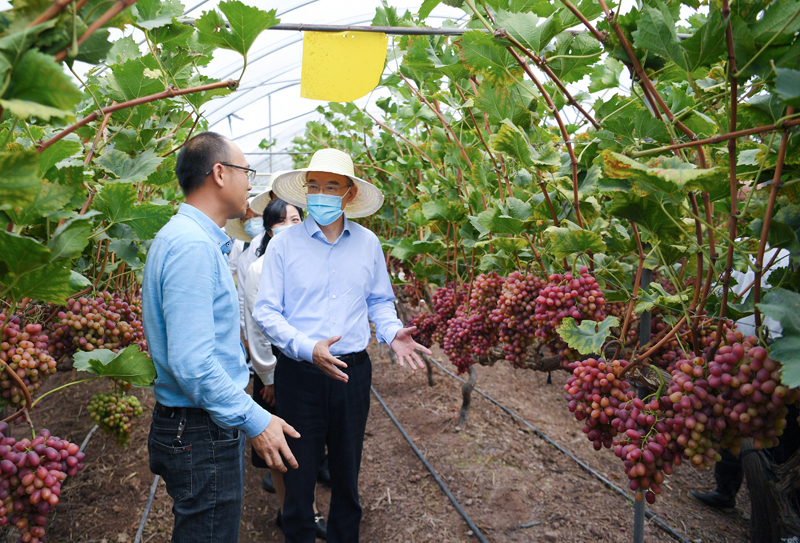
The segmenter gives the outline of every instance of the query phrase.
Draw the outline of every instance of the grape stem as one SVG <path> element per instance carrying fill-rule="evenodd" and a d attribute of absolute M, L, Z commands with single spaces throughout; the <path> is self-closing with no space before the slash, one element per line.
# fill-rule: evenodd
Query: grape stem
<path fill-rule="evenodd" d="M 96 376 L 96 377 L 84 379 L 67 383 L 45 393 L 38 397 L 33 403 L 32 407 L 36 405 L 41 400 L 49 395 L 71 386 L 82 383 L 97 380 L 102 378 L 105 376 Z"/>

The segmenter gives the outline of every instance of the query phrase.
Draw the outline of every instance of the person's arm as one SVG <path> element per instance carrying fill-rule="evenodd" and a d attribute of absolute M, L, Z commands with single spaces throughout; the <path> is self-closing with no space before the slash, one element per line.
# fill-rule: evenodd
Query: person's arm
<path fill-rule="evenodd" d="M 264 259 L 260 283 L 253 313 L 254 319 L 265 336 L 284 353 L 291 358 L 298 360 L 313 361 L 313 353 L 316 342 L 289 324 L 283 315 L 285 275 L 283 247 L 281 243 L 273 241 L 267 247 Z"/>
<path fill-rule="evenodd" d="M 251 360 L 255 372 L 266 385 L 273 385 L 273 371 L 277 362 L 276 358 L 273 353 L 271 343 L 262 333 L 255 321 L 252 313 L 259 288 L 263 258 L 250 265 L 245 281 L 245 320 L 249 341 Z"/>
<path fill-rule="evenodd" d="M 213 308 L 215 294 L 220 280 L 213 247 L 206 243 L 195 242 L 186 244 L 173 250 L 166 261 L 162 277 L 163 309 L 167 332 L 167 362 L 178 385 L 194 405 L 207 411 L 215 422 L 224 427 L 241 429 L 250 439 L 259 436 L 270 423 L 272 416 L 257 405 L 247 393 L 234 382 L 215 357 L 215 323 Z"/>

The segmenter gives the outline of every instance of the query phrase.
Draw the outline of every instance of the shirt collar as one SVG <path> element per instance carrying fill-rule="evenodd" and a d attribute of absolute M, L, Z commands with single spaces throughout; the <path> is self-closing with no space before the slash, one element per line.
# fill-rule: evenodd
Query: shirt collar
<path fill-rule="evenodd" d="M 327 242 L 327 240 L 321 230 L 319 226 L 313 218 L 309 215 L 304 221 L 303 223 L 307 232 L 312 238 L 317 237 Z M 344 226 L 340 239 L 345 235 L 345 232 L 348 236 L 351 234 L 349 221 L 345 215 L 344 218 Z"/>
<path fill-rule="evenodd" d="M 204 213 L 198 209 L 186 203 L 182 203 L 179 209 L 178 214 L 184 215 L 195 221 L 212 240 L 217 243 L 220 249 L 223 254 L 228 254 L 232 247 L 232 239 L 225 232 L 222 228 L 221 228 Z"/>

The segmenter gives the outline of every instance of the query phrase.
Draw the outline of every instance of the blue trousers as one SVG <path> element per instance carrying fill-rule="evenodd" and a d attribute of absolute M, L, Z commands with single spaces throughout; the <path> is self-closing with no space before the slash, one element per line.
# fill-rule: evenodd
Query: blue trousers
<path fill-rule="evenodd" d="M 368 355 L 364 352 L 355 361 L 346 360 L 349 367 L 343 370 L 349 377 L 348 384 L 333 380 L 311 363 L 279 356 L 275 372 L 275 397 L 278 414 L 301 434 L 301 438 L 287 440 L 299 465 L 298 469 L 289 468 L 284 475 L 286 490 L 282 520 L 286 543 L 315 543 L 315 531 L 313 505 L 315 488 L 320 464 L 327 444 L 332 491 L 328 521 L 327 543 L 358 543 L 362 512 L 358 492 L 358 479 L 366 425 L 370 404 L 370 391 L 372 368 Z"/>
<path fill-rule="evenodd" d="M 164 479 L 168 493 L 173 500 L 174 528 L 171 541 L 175 543 L 210 543 L 238 541 L 243 493 L 245 466 L 245 436 L 237 430 L 223 428 L 214 423 L 206 412 L 196 409 L 164 408 L 157 403 L 153 415 L 148 442 L 150 470 Z"/>

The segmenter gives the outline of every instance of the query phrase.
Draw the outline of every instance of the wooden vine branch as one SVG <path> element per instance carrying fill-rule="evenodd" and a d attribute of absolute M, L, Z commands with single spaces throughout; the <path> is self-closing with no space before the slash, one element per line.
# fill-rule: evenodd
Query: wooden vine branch
<path fill-rule="evenodd" d="M 517 40 L 513 36 L 509 35 L 505 29 L 501 28 L 494 32 L 494 37 L 505 39 L 509 41 L 536 64 L 548 77 L 564 95 L 570 105 L 574 107 L 593 125 L 595 129 L 600 130 L 601 126 L 577 101 L 567 89 L 563 83 L 547 64 L 545 59 L 534 54 L 525 47 Z"/>
<path fill-rule="evenodd" d="M 235 89 L 237 85 L 236 81 L 229 79 L 227 80 L 187 89 L 179 89 L 172 87 L 162 92 L 114 105 L 106 107 L 92 113 L 59 133 L 49 140 L 37 146 L 37 151 L 40 153 L 69 134 L 95 120 L 101 115 L 112 113 L 116 111 L 167 98 L 225 87 Z"/>
<path fill-rule="evenodd" d="M 606 38 L 606 34 L 599 32 L 573 4 L 568 0 L 561 0 L 562 4 L 574 14 L 589 31 L 600 43 L 605 43 Z"/>
<path fill-rule="evenodd" d="M 77 41 L 78 46 L 82 45 L 92 34 L 99 29 L 114 17 L 125 9 L 135 4 L 138 0 L 118 0 L 115 4 L 89 26 L 82 36 Z M 65 59 L 70 51 L 69 46 L 54 56 L 56 61 L 61 61 Z"/>
<path fill-rule="evenodd" d="M 524 60 L 519 55 L 512 46 L 508 46 L 507 49 L 517 62 L 523 69 L 534 83 L 546 101 L 548 109 L 552 112 L 561 132 L 570 157 L 572 170 L 573 192 L 573 204 L 578 225 L 582 228 L 584 227 L 579 207 L 579 202 L 577 168 L 578 161 L 575 155 L 571 140 L 563 120 L 549 94 Z"/>
<path fill-rule="evenodd" d="M 55 0 L 51 6 L 25 27 L 30 28 L 49 20 L 65 9 L 68 5 L 75 0 Z"/>
<path fill-rule="evenodd" d="M 112 112 L 106 113 L 91 147 L 89 152 L 86 157 L 84 162 L 87 166 L 92 158 L 101 137 L 111 117 Z M 117 103 L 113 101 L 112 106 Z"/>
<path fill-rule="evenodd" d="M 431 158 L 421 149 L 415 144 L 409 140 L 404 136 L 380 121 L 371 114 L 365 110 L 364 110 L 367 115 L 371 118 L 380 126 L 387 131 L 403 140 L 406 143 L 412 147 L 418 152 L 435 167 L 437 166 L 436 162 Z"/>
<path fill-rule="evenodd" d="M 759 246 L 756 261 L 756 267 L 754 283 L 755 323 L 756 328 L 761 327 L 761 314 L 757 305 L 761 300 L 761 280 L 763 272 L 763 262 L 771 220 L 777 198 L 778 192 L 782 184 L 781 177 L 789 138 L 788 130 L 784 130 L 781 141 L 777 158 L 777 162 L 767 207 L 764 217 Z M 793 113 L 794 108 L 790 106 L 787 111 L 788 116 Z"/>
<path fill-rule="evenodd" d="M 698 331 L 695 322 L 696 311 L 700 300 L 704 267 L 704 257 L 701 249 L 697 251 L 697 271 L 694 284 L 694 291 L 692 300 L 689 305 L 688 312 L 692 319 L 690 326 L 693 348 L 695 352 L 699 352 L 700 346 Z M 690 192 L 689 197 L 693 213 L 695 216 L 695 226 L 698 248 L 702 247 L 703 241 L 702 225 L 699 219 L 699 209 L 696 196 L 693 192 Z"/>

